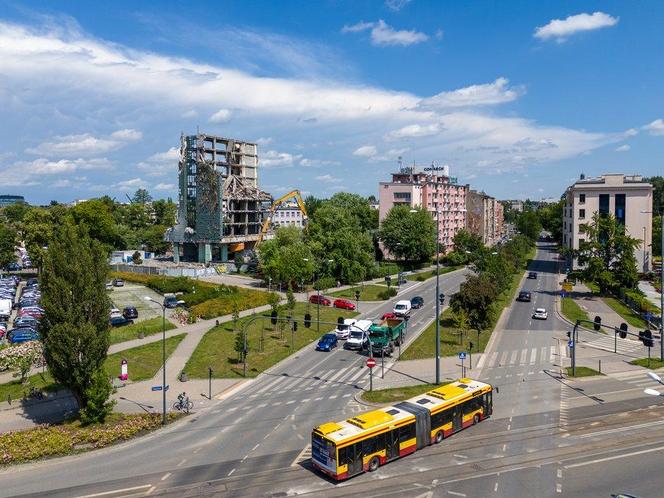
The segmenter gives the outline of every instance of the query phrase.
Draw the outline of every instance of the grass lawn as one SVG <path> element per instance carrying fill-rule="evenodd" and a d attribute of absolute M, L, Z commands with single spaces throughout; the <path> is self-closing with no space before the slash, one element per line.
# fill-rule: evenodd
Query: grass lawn
<path fill-rule="evenodd" d="M 411 274 L 406 276 L 406 279 L 410 281 L 424 281 L 428 279 L 436 276 L 436 270 L 434 269 L 428 271 Z M 441 266 L 439 272 L 440 275 L 446 274 L 458 269 L 462 267 L 460 266 L 445 267 Z"/>
<path fill-rule="evenodd" d="M 162 318 L 158 317 L 135 323 L 126 327 L 112 328 L 110 332 L 110 343 L 111 345 L 139 338 L 138 337 L 140 332 L 142 331 L 145 337 L 162 332 Z M 166 330 L 170 330 L 176 328 L 174 324 L 167 320 L 165 321 Z"/>
<path fill-rule="evenodd" d="M 147 344 L 116 353 L 108 356 L 105 362 L 105 367 L 109 375 L 117 378 L 120 374 L 120 364 L 122 359 L 126 359 L 128 363 L 129 380 L 134 381 L 138 381 L 150 379 L 155 375 L 162 365 L 162 341 L 157 341 Z M 166 356 L 169 357 L 186 334 L 181 334 L 166 339 Z"/>
<path fill-rule="evenodd" d="M 561 310 L 563 315 L 569 320 L 574 323 L 575 323 L 577 319 L 589 320 L 589 316 L 587 314 L 571 297 L 566 297 L 561 299 Z"/>
<path fill-rule="evenodd" d="M 648 358 L 640 358 L 630 362 L 631 364 L 640 366 L 653 369 L 658 369 L 664 367 L 664 362 L 657 358 L 650 358 L 650 366 L 648 366 Z"/>
<path fill-rule="evenodd" d="M 330 295 L 334 297 L 346 298 L 355 302 L 355 291 L 360 290 L 360 301 L 381 301 L 386 300 L 378 294 L 386 291 L 386 286 L 373 285 L 369 285 L 353 287 L 345 290 L 333 292 Z"/>
<path fill-rule="evenodd" d="M 14 400 L 18 399 L 29 393 L 31 387 L 34 387 L 43 391 L 55 391 L 59 387 L 54 383 L 52 378 L 48 372 L 31 375 L 27 384 L 22 384 L 19 378 L 8 383 L 0 384 L 0 401 L 4 402 L 10 398 Z"/>
<path fill-rule="evenodd" d="M 582 366 L 578 366 L 576 369 L 576 374 L 573 378 L 588 377 L 592 376 L 605 375 L 594 369 L 587 367 Z M 572 367 L 566 367 L 566 373 L 568 377 L 572 377 Z"/>
<path fill-rule="evenodd" d="M 483 352 L 490 338 L 496 323 L 503 309 L 513 301 L 523 275 L 522 271 L 512 275 L 512 280 L 507 290 L 500 294 L 493 305 L 495 310 L 493 323 L 490 328 L 482 331 L 479 337 L 479 341 L 475 330 L 462 332 L 454 326 L 451 308 L 446 309 L 441 315 L 440 352 L 441 356 L 454 356 L 463 351 L 470 352 L 469 343 L 473 342 L 472 353 Z M 435 320 L 422 333 L 408 348 L 401 356 L 401 360 L 432 358 L 435 354 Z M 533 249 L 528 259 L 532 259 L 535 249 Z"/>
<path fill-rule="evenodd" d="M 365 391 L 362 395 L 362 399 L 369 402 L 382 403 L 392 403 L 402 401 L 444 385 L 449 384 L 446 382 L 438 385 L 434 384 L 422 384 L 393 388 L 388 388 L 379 390 L 375 390 L 371 392 Z"/>
<path fill-rule="evenodd" d="M 623 318 L 629 325 L 642 330 L 647 328 L 647 324 L 642 318 L 623 303 L 617 299 L 612 297 L 604 297 L 603 299 L 605 303 Z"/>
<path fill-rule="evenodd" d="M 293 319 L 298 322 L 298 330 L 292 336 L 294 343 L 291 348 L 291 331 L 286 329 L 282 335 L 279 331 L 279 325 L 273 326 L 269 317 L 256 319 L 248 328 L 247 339 L 249 350 L 247 361 L 247 375 L 252 378 L 334 328 L 338 317 L 351 318 L 358 313 L 320 306 L 320 322 L 330 322 L 330 324 L 321 324 L 319 333 L 316 326 L 316 306 L 312 304 L 309 308 L 313 321 L 310 329 L 304 328 L 303 319 L 308 304 L 297 302 L 293 314 Z M 243 374 L 243 365 L 238 359 L 238 354 L 234 348 L 237 334 L 233 331 L 233 323 L 229 321 L 212 328 L 203 338 L 185 366 L 184 370 L 190 378 L 208 378 L 208 367 L 212 367 L 214 378 L 241 378 Z M 252 317 L 246 317 L 238 321 L 238 330 L 242 330 L 242 325 Z M 287 315 L 285 309 L 281 307 L 283 316 Z M 315 352 L 322 355 L 327 353 Z M 261 350 L 261 336 L 263 341 Z"/>

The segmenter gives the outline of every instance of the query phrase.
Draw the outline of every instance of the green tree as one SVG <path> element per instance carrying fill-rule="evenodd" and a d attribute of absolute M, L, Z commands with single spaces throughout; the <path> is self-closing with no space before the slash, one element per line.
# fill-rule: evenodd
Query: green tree
<path fill-rule="evenodd" d="M 15 247 L 17 239 L 17 233 L 13 228 L 5 224 L 0 224 L 0 268 L 6 267 L 7 265 L 16 261 Z"/>
<path fill-rule="evenodd" d="M 357 194 L 344 192 L 340 192 L 335 194 L 328 200 L 323 203 L 326 205 L 337 207 L 344 211 L 347 215 L 352 217 L 361 229 L 367 231 L 378 229 L 378 212 L 370 207 L 369 200 Z"/>
<path fill-rule="evenodd" d="M 550 232 L 554 240 L 560 244 L 562 243 L 562 227 L 563 209 L 565 202 L 563 198 L 557 202 L 546 205 L 537 210 L 537 214 L 540 220 L 540 222 L 544 230 Z"/>
<path fill-rule="evenodd" d="M 395 256 L 416 263 L 422 263 L 430 259 L 435 252 L 436 242 L 436 229 L 435 222 L 431 216 L 426 210 L 419 208 L 412 212 L 410 206 L 404 205 L 395 205 L 387 214 L 381 225 L 379 236 L 386 248 Z"/>
<path fill-rule="evenodd" d="M 235 333 L 234 351 L 238 353 L 238 361 L 241 362 L 243 361 L 244 351 L 244 335 L 242 330 L 240 330 Z"/>
<path fill-rule="evenodd" d="M 584 267 L 582 271 L 582 278 L 598 285 L 602 293 L 609 291 L 615 292 L 621 287 L 633 288 L 632 282 L 638 280 L 634 251 L 639 244 L 639 240 L 627 234 L 624 225 L 620 224 L 613 215 L 606 215 L 595 213 L 590 223 L 581 225 L 581 232 L 585 234 L 585 239 L 580 241 L 578 250 L 574 252 L 580 264 Z"/>
<path fill-rule="evenodd" d="M 176 222 L 177 206 L 178 205 L 169 198 L 167 200 L 159 199 L 152 202 L 152 207 L 155 219 L 155 225 L 161 225 L 165 227 L 172 227 Z"/>
<path fill-rule="evenodd" d="M 45 316 L 40 325 L 40 333 L 49 370 L 57 382 L 71 390 L 81 408 L 87 407 L 88 395 L 96 374 L 103 366 L 109 345 L 109 332 L 108 311 L 110 303 L 105 290 L 108 273 L 105 250 L 100 243 L 90 237 L 85 227 L 78 227 L 67 221 L 54 235 L 47 251 L 41 283 L 42 300 Z"/>
<path fill-rule="evenodd" d="M 304 200 L 305 208 L 309 217 L 310 218 L 314 217 L 317 210 L 323 203 L 323 200 L 312 195 L 308 195 Z"/>
<path fill-rule="evenodd" d="M 140 232 L 139 236 L 141 244 L 145 245 L 147 251 L 157 254 L 164 254 L 170 249 L 170 243 L 165 238 L 165 233 L 168 228 L 164 225 L 153 225 Z"/>
<path fill-rule="evenodd" d="M 653 256 L 662 256 L 662 247 L 661 243 L 662 237 L 662 225 L 661 216 L 653 216 L 652 242 L 652 250 Z"/>
<path fill-rule="evenodd" d="M 484 245 L 480 236 L 472 233 L 465 229 L 460 229 L 453 238 L 454 251 L 460 255 L 464 263 L 470 261 L 477 259 L 480 255 L 482 250 L 484 249 Z"/>
<path fill-rule="evenodd" d="M 111 248 L 119 248 L 123 245 L 119 233 L 117 224 L 114 217 L 113 208 L 113 201 L 105 198 L 93 199 L 81 203 L 71 208 L 70 212 L 76 224 L 86 226 L 91 237 L 101 242 Z"/>
<path fill-rule="evenodd" d="M 314 258 L 312 252 L 306 242 L 302 230 L 294 226 L 289 226 L 276 229 L 275 238 L 261 243 L 259 254 L 259 266 L 266 282 L 270 277 L 275 285 L 279 282 L 287 283 L 293 281 L 298 282 L 311 280 L 314 268 Z"/>
<path fill-rule="evenodd" d="M 459 330 L 459 343 L 461 344 L 462 335 L 465 335 L 469 328 L 469 321 L 468 314 L 465 309 L 459 306 L 456 310 L 453 310 L 452 315 L 453 322 L 455 327 Z"/>
<path fill-rule="evenodd" d="M 90 424 L 103 423 L 110 413 L 111 413 L 116 402 L 113 400 L 109 400 L 113 387 L 107 373 L 103 367 L 95 372 L 92 378 L 91 385 L 86 389 L 85 394 L 86 401 L 80 412 L 81 421 L 85 424 Z"/>
<path fill-rule="evenodd" d="M 286 295 L 287 299 L 287 307 L 291 316 L 292 316 L 296 305 L 296 302 L 291 281 L 290 283 L 289 281 Z"/>
<path fill-rule="evenodd" d="M 135 251 L 132 255 L 132 261 L 133 263 L 138 265 L 142 264 L 142 261 L 141 254 L 139 251 Z"/>
<path fill-rule="evenodd" d="M 132 203 L 135 203 L 143 205 L 150 203 L 152 200 L 152 198 L 147 190 L 140 187 L 134 194 L 132 198 Z"/>
<path fill-rule="evenodd" d="M 460 287 L 460 291 L 453 295 L 449 303 L 456 314 L 462 310 L 467 314 L 469 324 L 473 329 L 480 330 L 487 328 L 490 325 L 494 315 L 492 304 L 498 295 L 499 292 L 494 283 L 488 276 L 484 275 L 479 276 L 473 275 L 468 278 Z"/>
<path fill-rule="evenodd" d="M 24 217 L 31 208 L 30 205 L 24 202 L 20 202 L 18 203 L 12 204 L 3 208 L 2 213 L 7 220 L 11 223 L 16 224 L 22 222 Z"/>
<path fill-rule="evenodd" d="M 524 209 L 524 212 L 520 213 L 516 220 L 516 226 L 520 233 L 533 240 L 537 240 L 542 230 L 542 225 L 536 212 L 530 209 Z"/>

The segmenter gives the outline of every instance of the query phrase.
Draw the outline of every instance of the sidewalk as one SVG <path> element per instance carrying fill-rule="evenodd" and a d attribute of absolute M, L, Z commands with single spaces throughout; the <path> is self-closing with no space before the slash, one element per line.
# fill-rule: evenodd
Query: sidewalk
<path fill-rule="evenodd" d="M 638 287 L 645 295 L 649 302 L 658 308 L 660 308 L 660 297 L 661 295 L 650 282 L 646 281 L 639 281 Z"/>

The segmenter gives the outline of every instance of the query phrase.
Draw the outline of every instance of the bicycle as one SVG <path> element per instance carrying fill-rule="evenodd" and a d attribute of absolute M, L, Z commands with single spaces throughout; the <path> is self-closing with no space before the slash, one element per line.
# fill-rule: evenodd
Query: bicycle
<path fill-rule="evenodd" d="M 178 411 L 182 411 L 188 414 L 193 409 L 194 403 L 190 401 L 187 395 L 183 391 L 178 397 L 178 401 L 174 402 L 173 409 Z"/>

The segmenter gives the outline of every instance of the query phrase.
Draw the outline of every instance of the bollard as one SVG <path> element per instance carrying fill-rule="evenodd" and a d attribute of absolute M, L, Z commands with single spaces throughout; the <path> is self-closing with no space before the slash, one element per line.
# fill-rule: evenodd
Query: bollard
<path fill-rule="evenodd" d="M 598 370 L 601 375 L 601 360 L 598 360 Z"/>

